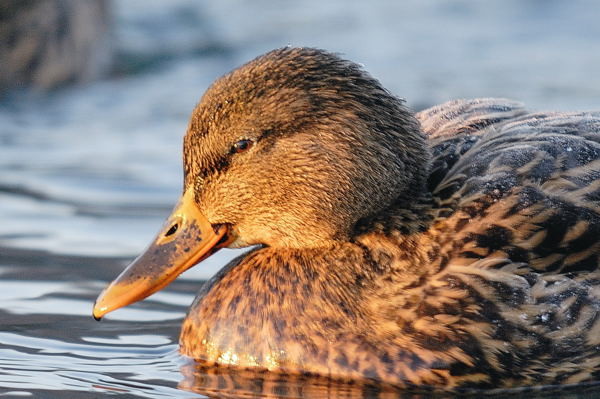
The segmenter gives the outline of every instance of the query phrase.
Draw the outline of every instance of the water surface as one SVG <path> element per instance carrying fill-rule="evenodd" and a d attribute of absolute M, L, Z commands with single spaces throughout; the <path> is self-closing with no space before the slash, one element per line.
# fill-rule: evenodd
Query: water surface
<path fill-rule="evenodd" d="M 442 1 L 364 2 L 328 1 L 287 2 L 261 1 L 249 3 L 227 0 L 212 3 L 189 0 L 131 0 L 114 2 L 116 72 L 106 80 L 43 95 L 16 93 L 0 104 L 0 370 L 0 394 L 10 397 L 93 398 L 110 394 L 118 397 L 179 398 L 256 394 L 259 385 L 278 397 L 333 397 L 390 396 L 382 387 L 347 385 L 272 376 L 223 376 L 198 369 L 177 353 L 177 341 L 182 318 L 202 282 L 236 253 L 224 251 L 187 273 L 163 291 L 145 301 L 113 313 L 100 323 L 91 319 L 91 306 L 98 293 L 151 239 L 181 192 L 181 142 L 188 116 L 201 94 L 216 77 L 269 49 L 290 44 L 326 48 L 361 63 L 387 87 L 417 109 L 458 97 L 503 96 L 523 101 L 532 109 L 600 109 L 600 26 L 597 22 L 599 7 L 595 1 L 510 1 L 496 2 Z M 588 390 L 570 392 L 571 398 L 599 396 Z M 562 397 L 545 392 L 541 397 Z"/>

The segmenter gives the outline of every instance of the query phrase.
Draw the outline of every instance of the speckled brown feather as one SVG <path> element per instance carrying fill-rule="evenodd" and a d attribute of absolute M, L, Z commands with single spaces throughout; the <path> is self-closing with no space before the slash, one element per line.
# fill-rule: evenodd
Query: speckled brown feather
<path fill-rule="evenodd" d="M 517 102 L 489 99 L 450 102 L 416 114 L 422 130 L 405 107 L 358 67 L 320 50 L 285 48 L 262 56 L 221 79 L 208 91 L 194 113 L 185 144 L 186 186 L 195 186 L 199 205 L 213 223 L 231 223 L 243 244 L 265 244 L 230 263 L 203 287 L 183 325 L 180 350 L 205 365 L 323 376 L 339 380 L 381 381 L 397 387 L 490 388 L 553 384 L 571 384 L 598 379 L 600 371 L 600 260 L 600 113 L 528 114 Z M 226 155 L 230 144 L 243 136 L 257 141 L 252 151 L 237 158 Z"/>

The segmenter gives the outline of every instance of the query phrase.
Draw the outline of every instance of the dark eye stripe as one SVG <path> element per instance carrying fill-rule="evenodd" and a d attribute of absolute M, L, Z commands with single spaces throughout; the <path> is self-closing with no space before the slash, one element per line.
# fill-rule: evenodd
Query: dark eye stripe
<path fill-rule="evenodd" d="M 200 168 L 197 175 L 197 179 L 203 180 L 215 172 L 225 172 L 229 168 L 231 160 L 231 155 L 247 151 L 255 145 L 255 141 L 251 139 L 242 139 L 232 145 L 228 153 L 222 155 L 212 161 L 210 166 L 208 165 Z M 264 132 L 267 136 L 273 133 L 271 129 Z"/>
<path fill-rule="evenodd" d="M 216 172 L 225 172 L 229 168 L 230 164 L 230 155 L 223 155 L 215 159 L 214 159 L 210 166 L 200 168 L 197 178 L 203 180 L 207 179 L 210 176 Z"/>
<path fill-rule="evenodd" d="M 220 156 L 212 161 L 210 166 L 206 166 L 200 169 L 198 174 L 198 178 L 204 179 L 215 172 L 219 172 L 223 173 L 229 168 L 231 160 L 231 155 L 238 153 L 244 152 L 251 148 L 255 143 L 251 140 L 247 139 L 243 139 L 235 143 L 231 148 L 229 154 L 224 154 Z"/>

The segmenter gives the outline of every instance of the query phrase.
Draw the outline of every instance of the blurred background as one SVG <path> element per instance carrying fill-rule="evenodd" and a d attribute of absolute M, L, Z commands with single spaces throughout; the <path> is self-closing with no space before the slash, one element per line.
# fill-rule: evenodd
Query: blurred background
<path fill-rule="evenodd" d="M 592 0 L 510 0 L 491 2 L 456 0 L 426 1 L 277 1 L 117 0 L 3 0 L 0 7 L 0 221 L 0 245 L 88 256 L 133 256 L 149 241 L 179 194 L 181 186 L 181 141 L 190 112 L 208 85 L 217 77 L 268 50 L 287 45 L 321 47 L 358 62 L 416 110 L 459 97 L 503 96 L 525 102 L 530 109 L 583 110 L 600 109 L 600 26 L 597 22 L 600 5 Z"/>
<path fill-rule="evenodd" d="M 186 373 L 176 347 L 180 323 L 200 284 L 235 254 L 224 249 L 147 300 L 110 314 L 102 324 L 91 319 L 92 302 L 103 287 L 151 240 L 179 196 L 182 186 L 181 149 L 188 118 L 198 99 L 214 79 L 268 50 L 288 45 L 321 47 L 359 63 L 416 111 L 454 98 L 505 97 L 524 102 L 530 110 L 600 110 L 600 4 L 595 0 L 504 0 L 500 1 L 424 0 L 383 1 L 321 0 L 218 0 L 0 0 L 0 394 L 42 397 L 95 398 L 99 392 L 128 397 L 192 397 L 176 387 L 205 392 L 191 384 L 181 382 Z"/>

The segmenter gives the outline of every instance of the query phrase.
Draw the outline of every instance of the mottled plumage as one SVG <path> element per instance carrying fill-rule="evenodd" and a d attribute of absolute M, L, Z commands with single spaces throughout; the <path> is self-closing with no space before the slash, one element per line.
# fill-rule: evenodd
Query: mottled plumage
<path fill-rule="evenodd" d="M 180 342 L 182 352 L 207 366 L 217 365 L 372 382 L 384 382 L 397 387 L 490 388 L 577 383 L 599 379 L 600 366 L 600 113 L 529 113 L 518 103 L 497 99 L 457 100 L 417 113 L 417 117 L 357 66 L 321 50 L 286 48 L 267 53 L 219 80 L 209 89 L 194 112 L 185 141 L 185 190 L 194 189 L 196 205 L 213 226 L 227 226 L 230 246 L 261 245 L 230 263 L 203 287 L 184 322 Z M 243 154 L 227 152 L 239 139 L 251 139 L 255 145 Z"/>

